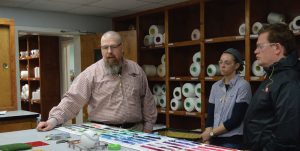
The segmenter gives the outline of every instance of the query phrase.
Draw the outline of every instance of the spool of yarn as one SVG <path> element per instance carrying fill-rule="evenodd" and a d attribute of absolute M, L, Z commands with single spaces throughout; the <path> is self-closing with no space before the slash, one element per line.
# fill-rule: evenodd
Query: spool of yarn
<path fill-rule="evenodd" d="M 80 145 L 85 147 L 86 148 L 90 149 L 91 148 L 95 147 L 95 146 L 99 141 L 99 135 L 94 131 L 90 130 L 86 130 L 81 136 L 80 141 Z"/>
<path fill-rule="evenodd" d="M 201 83 L 197 83 L 199 84 L 196 84 L 195 89 L 195 93 L 197 97 L 201 98 Z"/>
<path fill-rule="evenodd" d="M 181 87 L 176 87 L 173 91 L 173 97 L 176 99 L 181 99 L 182 98 Z"/>
<path fill-rule="evenodd" d="M 255 60 L 252 65 L 252 73 L 256 76 L 262 76 L 266 73 L 265 72 L 262 66 L 259 66 L 258 63 L 259 63 L 258 60 Z"/>
<path fill-rule="evenodd" d="M 152 65 L 143 65 L 142 68 L 147 76 L 155 76 L 157 71 L 156 66 Z"/>
<path fill-rule="evenodd" d="M 279 23 L 284 23 L 285 21 L 285 16 L 282 14 L 277 13 L 273 12 L 270 12 L 267 17 L 267 19 L 268 23 L 272 24 Z"/>
<path fill-rule="evenodd" d="M 165 64 L 160 64 L 157 68 L 157 75 L 160 77 L 164 77 L 166 73 L 165 68 Z"/>
<path fill-rule="evenodd" d="M 161 57 L 161 64 L 163 64 L 164 66 L 165 62 L 165 55 L 164 53 Z"/>
<path fill-rule="evenodd" d="M 156 95 L 162 95 L 163 93 L 162 87 L 158 84 L 154 84 L 153 89 L 153 93 Z"/>
<path fill-rule="evenodd" d="M 191 39 L 194 40 L 199 40 L 200 38 L 200 30 L 198 29 L 194 29 L 191 34 Z"/>
<path fill-rule="evenodd" d="M 258 34 L 258 33 L 265 24 L 264 24 L 260 22 L 255 22 L 252 26 L 252 33 L 254 34 Z"/>
<path fill-rule="evenodd" d="M 240 25 L 239 28 L 239 34 L 243 36 L 244 34 L 245 36 L 245 23 L 244 23 Z"/>
<path fill-rule="evenodd" d="M 170 103 L 170 105 L 171 109 L 175 111 L 183 109 L 183 104 L 181 100 L 174 98 L 173 98 Z"/>
<path fill-rule="evenodd" d="M 195 98 L 193 98 L 189 97 L 185 99 L 184 102 L 184 108 L 187 112 L 191 112 L 195 110 Z"/>
<path fill-rule="evenodd" d="M 199 51 L 197 52 L 193 55 L 193 62 L 196 62 L 200 64 L 201 60 L 201 53 Z"/>
<path fill-rule="evenodd" d="M 148 35 L 147 34 L 144 38 L 144 42 L 143 40 L 144 44 L 144 46 L 149 46 L 154 44 L 154 36 Z"/>
<path fill-rule="evenodd" d="M 297 16 L 293 19 L 292 23 L 293 21 L 292 25 L 293 29 L 298 30 L 300 29 L 300 16 Z"/>
<path fill-rule="evenodd" d="M 200 64 L 196 62 L 193 62 L 190 67 L 190 74 L 194 77 L 198 77 L 199 76 L 201 71 Z"/>
<path fill-rule="evenodd" d="M 164 43 L 164 39 L 162 34 L 160 33 L 158 33 L 158 34 L 154 36 L 154 44 L 156 45 L 160 45 Z"/>
<path fill-rule="evenodd" d="M 158 95 L 158 100 L 160 101 L 158 101 L 160 106 L 163 108 L 167 107 L 166 106 L 166 96 L 164 95 L 160 95 L 159 97 Z"/>
<path fill-rule="evenodd" d="M 196 96 L 195 92 L 195 88 L 194 84 L 190 83 L 185 83 L 182 88 L 182 92 L 183 96 L 188 97 L 195 97 Z"/>
<path fill-rule="evenodd" d="M 195 101 L 195 107 L 196 111 L 201 112 L 201 98 L 197 98 L 193 100 Z"/>
<path fill-rule="evenodd" d="M 214 64 L 210 64 L 209 66 L 208 64 L 207 71 L 207 75 L 211 77 L 214 76 L 220 75 L 220 70 L 219 65 Z"/>
<path fill-rule="evenodd" d="M 156 35 L 159 33 L 164 33 L 164 26 L 160 25 L 151 25 L 149 28 L 149 35 L 155 36 Z"/>

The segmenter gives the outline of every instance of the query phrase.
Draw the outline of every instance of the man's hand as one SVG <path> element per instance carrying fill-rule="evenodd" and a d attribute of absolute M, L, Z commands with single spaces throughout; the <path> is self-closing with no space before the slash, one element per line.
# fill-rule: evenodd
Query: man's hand
<path fill-rule="evenodd" d="M 48 131 L 53 129 L 57 124 L 57 123 L 56 119 L 52 118 L 51 118 L 45 122 L 40 122 L 36 128 L 38 131 Z"/>

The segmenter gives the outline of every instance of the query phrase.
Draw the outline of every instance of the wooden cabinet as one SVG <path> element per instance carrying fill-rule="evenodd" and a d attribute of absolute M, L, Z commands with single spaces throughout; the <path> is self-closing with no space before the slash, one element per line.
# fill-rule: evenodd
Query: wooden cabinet
<path fill-rule="evenodd" d="M 0 110 L 16 110 L 17 108 L 17 96 L 15 92 L 16 92 L 16 66 L 15 59 L 16 57 L 15 52 L 15 48 L 14 27 L 14 21 L 10 19 L 6 19 L 0 18 L 0 76 L 1 80 L 0 87 Z"/>
<path fill-rule="evenodd" d="M 19 37 L 19 55 L 20 77 L 21 107 L 24 110 L 41 113 L 41 120 L 47 120 L 48 118 L 49 111 L 60 102 L 60 76 L 59 53 L 59 38 L 55 36 L 26 35 Z"/>
<path fill-rule="evenodd" d="M 206 109 L 211 88 L 214 82 L 221 79 L 221 75 L 209 76 L 207 73 L 207 67 L 211 64 L 217 64 L 222 52 L 229 48 L 234 48 L 240 51 L 245 61 L 245 73 L 244 78 L 250 82 L 254 93 L 263 78 L 263 77 L 254 75 L 251 70 L 252 63 L 256 60 L 253 52 L 256 47 L 256 41 L 258 36 L 252 33 L 251 29 L 253 24 L 258 21 L 263 23 L 267 23 L 267 16 L 272 12 L 283 14 L 287 23 L 289 23 L 298 15 L 300 15 L 300 11 L 297 7 L 300 2 L 291 0 L 286 1 L 282 0 L 275 1 L 265 0 L 225 0 L 221 1 L 217 0 L 192 0 L 185 2 L 139 13 L 126 16 L 118 17 L 113 19 L 114 29 L 118 31 L 126 30 L 135 25 L 138 34 L 137 38 L 138 44 L 138 62 L 141 66 L 147 64 L 151 64 L 156 66 L 161 63 L 161 56 L 165 53 L 165 62 L 166 74 L 164 77 L 152 76 L 148 78 L 150 89 L 157 84 L 166 84 L 166 108 L 158 107 L 159 114 L 157 122 L 165 124 L 169 128 L 192 129 L 205 127 Z M 194 111 L 189 113 L 183 109 L 176 111 L 171 110 L 170 105 L 175 87 L 181 87 L 186 83 L 196 84 L 201 83 L 201 97 L 198 98 L 201 100 L 201 112 Z M 163 25 L 164 29 L 164 44 L 144 46 L 144 38 L 148 33 L 150 25 Z M 192 77 L 189 70 L 192 62 L 193 64 L 193 55 L 198 52 L 201 54 L 200 64 L 201 72 L 199 76 Z M 197 39 L 191 40 L 191 34 L 194 29 L 199 29 L 200 35 Z M 297 41 L 300 41 L 299 35 L 299 30 L 294 30 L 295 35 L 297 35 Z M 243 23 L 245 28 L 240 28 Z M 184 101 L 184 97 L 179 101 Z"/>

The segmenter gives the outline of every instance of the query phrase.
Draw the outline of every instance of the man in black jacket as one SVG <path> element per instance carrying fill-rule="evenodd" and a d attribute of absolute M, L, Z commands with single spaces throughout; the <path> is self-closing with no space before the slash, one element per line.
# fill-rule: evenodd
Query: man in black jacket
<path fill-rule="evenodd" d="M 249 106 L 244 121 L 244 134 L 245 142 L 252 151 L 296 151 L 300 150 L 300 63 L 298 60 L 295 38 L 293 34 L 286 25 L 280 24 L 272 24 L 266 26 L 260 31 L 256 48 L 254 52 L 259 63 L 259 65 L 263 66 L 267 72 L 266 78 L 260 85 L 258 89 L 257 89 Z"/>

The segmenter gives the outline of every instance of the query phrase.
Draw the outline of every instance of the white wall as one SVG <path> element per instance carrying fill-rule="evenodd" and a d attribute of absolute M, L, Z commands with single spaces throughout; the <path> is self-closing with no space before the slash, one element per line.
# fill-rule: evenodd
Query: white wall
<path fill-rule="evenodd" d="M 93 32 L 102 33 L 108 30 L 111 30 L 112 26 L 112 22 L 111 18 L 98 17 L 94 16 L 78 15 L 63 13 L 49 12 L 15 8 L 4 7 L 0 7 L 0 18 L 7 18 L 14 19 L 15 27 L 15 40 L 16 56 L 17 84 L 17 88 L 20 88 L 19 77 L 20 77 L 19 72 L 19 62 L 18 57 L 19 53 L 18 48 L 18 33 L 23 31 L 27 32 L 29 31 L 33 33 L 41 33 L 47 35 L 70 35 L 74 38 L 75 60 L 75 71 L 76 75 L 81 72 L 80 51 L 80 33 L 77 31 L 88 32 Z M 17 89 L 18 105 L 18 109 L 22 108 L 21 107 L 20 91 L 21 90 Z M 62 33 L 61 30 L 68 31 L 72 31 L 69 33 Z"/>
<path fill-rule="evenodd" d="M 51 28 L 71 30 L 76 30 L 92 32 L 101 32 L 109 30 L 112 27 L 111 18 L 97 17 L 96 16 L 78 15 L 63 13 L 48 12 L 44 11 L 39 11 L 24 9 L 4 7 L 0 7 L 0 17 L 3 18 L 10 18 L 15 20 L 15 26 L 39 27 L 44 28 Z"/>

